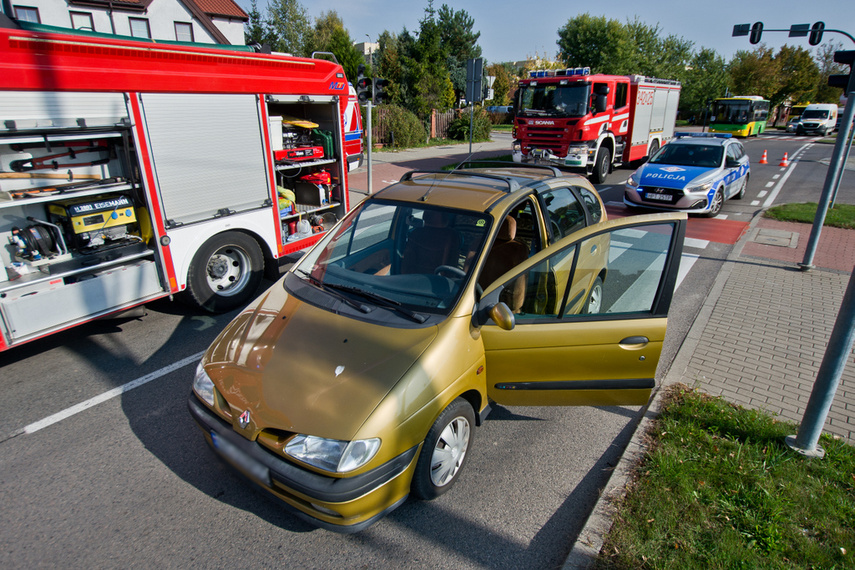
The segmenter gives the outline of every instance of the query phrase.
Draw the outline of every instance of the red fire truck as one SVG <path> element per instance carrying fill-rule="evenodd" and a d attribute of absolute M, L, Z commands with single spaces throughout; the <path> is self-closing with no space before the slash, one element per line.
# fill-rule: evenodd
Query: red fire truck
<path fill-rule="evenodd" d="M 564 70 L 532 71 L 529 78 L 520 81 L 515 104 L 513 157 L 516 162 L 544 162 L 573 169 L 584 169 L 595 183 L 602 183 L 613 167 L 648 156 L 673 137 L 680 90 L 680 82 L 639 76 L 592 75 L 589 68 L 573 68 Z"/>
<path fill-rule="evenodd" d="M 0 351 L 162 297 L 181 294 L 209 312 L 235 309 L 253 296 L 264 274 L 278 276 L 278 259 L 313 244 L 349 209 L 348 168 L 344 123 L 349 87 L 341 66 L 331 61 L 229 50 L 214 46 L 157 44 L 97 34 L 63 33 L 38 26 L 24 29 L 16 25 L 0 28 Z M 353 129 L 362 130 L 357 119 L 349 118 Z M 361 153 L 360 143 L 350 152 Z"/>

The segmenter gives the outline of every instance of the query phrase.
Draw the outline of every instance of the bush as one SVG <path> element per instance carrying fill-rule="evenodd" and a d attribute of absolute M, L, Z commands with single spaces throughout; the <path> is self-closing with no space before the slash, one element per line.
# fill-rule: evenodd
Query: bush
<path fill-rule="evenodd" d="M 473 121 L 473 141 L 485 141 L 490 140 L 490 134 L 492 126 L 489 115 L 482 107 L 475 110 Z M 470 116 L 470 111 L 467 109 L 460 112 L 459 116 L 449 125 L 448 132 L 448 138 L 455 140 L 469 140 Z"/>
<path fill-rule="evenodd" d="M 374 123 L 377 127 L 375 133 L 379 142 L 392 147 L 403 148 L 409 148 L 424 145 L 427 139 L 427 133 L 424 126 L 415 114 L 401 107 L 390 105 L 384 105 L 381 112 L 383 117 L 380 121 L 375 114 Z M 378 112 L 381 108 L 375 108 Z"/>

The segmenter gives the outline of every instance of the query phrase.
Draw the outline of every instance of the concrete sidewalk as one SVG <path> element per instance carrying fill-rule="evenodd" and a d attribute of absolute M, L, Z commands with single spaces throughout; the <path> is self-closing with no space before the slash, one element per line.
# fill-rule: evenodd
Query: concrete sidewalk
<path fill-rule="evenodd" d="M 855 263 L 855 231 L 823 227 L 814 259 L 815 269 L 805 272 L 800 269 L 811 230 L 811 224 L 786 223 L 765 219 L 758 215 L 732 251 L 718 275 L 702 308 L 621 459 L 565 563 L 564 569 L 587 568 L 595 560 L 612 523 L 617 501 L 624 492 L 634 466 L 645 454 L 644 435 L 660 409 L 663 387 L 680 382 L 748 408 L 765 410 L 785 421 L 801 422 Z M 850 354 L 823 431 L 855 445 L 855 358 Z"/>

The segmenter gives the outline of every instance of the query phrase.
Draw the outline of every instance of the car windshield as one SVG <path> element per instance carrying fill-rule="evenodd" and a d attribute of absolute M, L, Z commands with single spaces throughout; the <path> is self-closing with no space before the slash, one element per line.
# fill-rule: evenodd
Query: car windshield
<path fill-rule="evenodd" d="M 802 115 L 802 119 L 827 119 L 829 116 L 829 111 L 825 110 L 806 110 Z"/>
<path fill-rule="evenodd" d="M 482 249 L 491 224 L 489 216 L 470 212 L 388 201 L 368 200 L 353 211 L 339 224 L 323 246 L 311 250 L 295 267 L 294 273 L 312 286 L 337 296 L 366 314 L 379 307 L 396 312 L 400 316 L 418 322 L 426 320 L 420 313 L 447 315 L 456 303 Z"/>
<path fill-rule="evenodd" d="M 590 84 L 580 82 L 569 85 L 561 85 L 553 83 L 524 85 L 520 87 L 518 114 L 524 115 L 567 117 L 582 117 L 588 112 L 588 105 L 590 89 Z"/>
<path fill-rule="evenodd" d="M 692 166 L 712 168 L 720 167 L 723 155 L 723 147 L 716 145 L 682 144 L 672 142 L 663 146 L 660 150 L 650 161 L 650 163 L 684 166 Z"/>

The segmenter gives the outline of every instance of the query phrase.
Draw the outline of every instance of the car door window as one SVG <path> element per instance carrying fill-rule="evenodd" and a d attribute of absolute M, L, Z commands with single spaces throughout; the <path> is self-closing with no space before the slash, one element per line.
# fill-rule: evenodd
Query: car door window
<path fill-rule="evenodd" d="M 545 206 L 553 239 L 556 241 L 586 226 L 586 221 L 584 208 L 569 187 L 549 191 L 542 193 L 542 199 Z"/>
<path fill-rule="evenodd" d="M 602 216 L 602 211 L 600 202 L 592 191 L 583 187 L 577 188 L 581 196 L 587 210 L 591 218 L 591 222 L 592 224 L 601 222 Z"/>
<path fill-rule="evenodd" d="M 598 318 L 602 315 L 657 315 L 660 287 L 667 270 L 666 260 L 673 258 L 672 250 L 678 242 L 673 238 L 677 226 L 666 223 L 651 223 L 599 232 L 579 241 L 553 246 L 550 255 L 524 272 L 527 285 L 522 310 L 517 316 L 517 326 L 565 319 Z M 592 294 L 597 296 L 596 303 L 591 303 Z M 511 285 L 519 276 L 515 277 L 506 284 Z"/>

